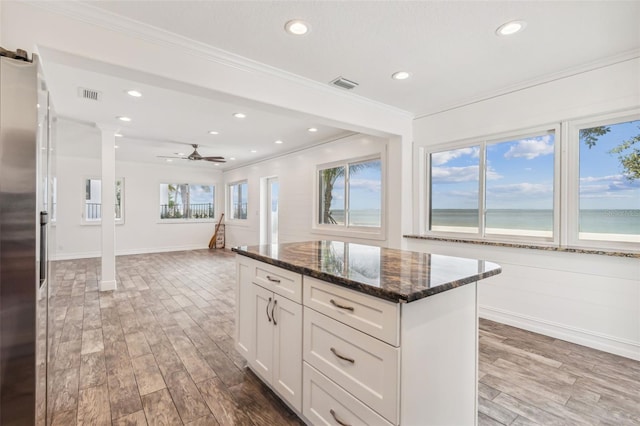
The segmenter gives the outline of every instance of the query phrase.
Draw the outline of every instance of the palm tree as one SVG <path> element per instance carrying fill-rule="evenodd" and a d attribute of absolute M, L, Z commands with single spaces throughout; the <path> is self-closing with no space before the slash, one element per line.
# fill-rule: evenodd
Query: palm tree
<path fill-rule="evenodd" d="M 337 222 L 331 213 L 331 205 L 333 197 L 332 193 L 334 185 L 339 178 L 345 176 L 346 167 L 342 166 L 338 167 L 326 169 L 320 171 L 321 179 L 321 187 L 323 191 L 322 213 L 320 218 L 320 222 L 326 224 L 337 224 Z M 367 162 L 352 164 L 348 165 L 349 169 L 349 174 L 355 174 L 364 169 L 372 166 L 377 162 Z"/>

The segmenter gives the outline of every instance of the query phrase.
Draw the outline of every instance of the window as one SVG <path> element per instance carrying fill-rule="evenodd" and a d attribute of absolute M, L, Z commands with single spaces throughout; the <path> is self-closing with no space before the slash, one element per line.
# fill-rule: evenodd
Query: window
<path fill-rule="evenodd" d="M 640 117 L 632 116 L 578 125 L 573 130 L 577 135 L 579 143 L 578 174 L 579 193 L 577 210 L 578 216 L 577 232 L 578 240 L 587 241 L 604 241 L 628 243 L 640 243 Z"/>
<path fill-rule="evenodd" d="M 102 217 L 101 184 L 101 179 L 89 178 L 84 181 L 85 194 L 83 208 L 83 219 L 84 223 L 100 223 Z M 116 178 L 115 197 L 116 201 L 114 207 L 114 213 L 116 222 L 123 222 L 124 198 L 123 194 L 124 182 L 123 178 Z M 53 202 L 56 203 L 55 199 Z"/>
<path fill-rule="evenodd" d="M 468 233 L 477 237 L 492 236 L 498 237 L 502 236 L 553 239 L 554 235 L 555 173 L 555 130 L 530 132 L 523 136 L 509 137 L 473 144 L 454 149 L 431 152 L 428 156 L 430 190 L 429 195 L 428 231 L 436 232 Z"/>
<path fill-rule="evenodd" d="M 160 199 L 159 212 L 161 220 L 174 221 L 177 219 L 189 220 L 196 219 L 211 219 L 215 218 L 214 204 L 215 204 L 215 187 L 212 185 L 192 184 L 160 183 Z"/>
<path fill-rule="evenodd" d="M 229 218 L 232 219 L 247 220 L 248 204 L 248 185 L 247 181 L 243 181 L 230 184 L 229 187 Z"/>
<path fill-rule="evenodd" d="M 319 190 L 318 211 L 318 224 L 347 228 L 355 227 L 360 228 L 380 228 L 382 223 L 382 164 L 380 158 L 353 161 L 331 167 L 320 167 L 318 171 L 318 186 Z"/>

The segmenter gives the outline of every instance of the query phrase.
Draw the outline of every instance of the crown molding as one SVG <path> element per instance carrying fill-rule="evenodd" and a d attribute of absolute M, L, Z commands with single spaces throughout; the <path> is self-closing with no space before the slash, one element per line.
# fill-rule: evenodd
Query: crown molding
<path fill-rule="evenodd" d="M 567 78 L 632 60 L 640 58 L 640 49 L 632 49 L 632 50 L 621 53 L 557 72 L 521 82 L 504 88 L 468 98 L 465 100 L 435 108 L 431 111 L 415 115 L 415 120 L 428 117 L 499 97 L 538 86 Z"/>
<path fill-rule="evenodd" d="M 406 119 L 414 119 L 415 115 L 408 111 L 352 93 L 347 93 L 319 82 L 250 59 L 196 40 L 185 37 L 178 34 L 107 11 L 85 3 L 60 1 L 37 1 L 27 0 L 27 4 L 83 22 L 117 32 L 149 42 L 179 49 L 193 56 L 243 71 L 262 74 L 281 79 L 327 94 L 348 99 L 370 107 L 374 107 Z"/>

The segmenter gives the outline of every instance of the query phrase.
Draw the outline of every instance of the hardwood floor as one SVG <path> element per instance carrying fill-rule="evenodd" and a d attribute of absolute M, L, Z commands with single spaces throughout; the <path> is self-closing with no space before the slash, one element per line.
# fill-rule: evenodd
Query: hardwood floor
<path fill-rule="evenodd" d="M 50 365 L 49 419 L 55 425 L 87 424 L 92 425 L 298 425 L 303 423 L 246 367 L 245 361 L 233 349 L 235 264 L 233 254 L 227 251 L 193 251 L 117 257 L 118 291 L 98 293 L 99 260 L 93 259 L 54 262 L 56 285 L 50 307 L 53 361 Z M 640 425 L 640 363 L 627 359 L 482 319 L 480 327 L 479 425 L 562 425 L 583 424 Z"/>

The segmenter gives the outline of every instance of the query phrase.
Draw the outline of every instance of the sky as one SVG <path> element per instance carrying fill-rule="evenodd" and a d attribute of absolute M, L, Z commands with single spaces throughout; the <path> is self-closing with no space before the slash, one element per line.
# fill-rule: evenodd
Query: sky
<path fill-rule="evenodd" d="M 350 173 L 350 210 L 381 210 L 381 164 L 380 159 L 366 163 L 370 165 Z M 343 178 L 338 178 L 335 183 L 332 193 L 333 198 L 331 205 L 332 210 L 340 210 L 344 209 L 345 190 L 345 183 Z"/>
<path fill-rule="evenodd" d="M 497 143 L 487 143 L 486 209 L 553 209 L 553 170 L 555 135 L 550 133 Z M 607 151 L 640 132 L 640 121 L 612 125 L 610 133 L 600 137 L 595 147 L 590 149 L 581 141 L 580 158 L 580 205 L 582 209 L 640 209 L 640 181 L 636 180 L 632 182 L 626 179 L 617 156 Z M 478 209 L 478 178 L 480 146 L 432 154 L 432 209 Z"/>

